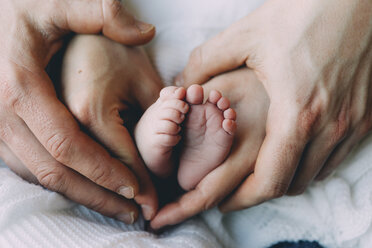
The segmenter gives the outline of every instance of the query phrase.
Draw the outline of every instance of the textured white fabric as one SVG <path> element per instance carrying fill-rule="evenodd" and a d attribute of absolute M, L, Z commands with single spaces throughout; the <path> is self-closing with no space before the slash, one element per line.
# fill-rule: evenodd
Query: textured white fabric
<path fill-rule="evenodd" d="M 144 223 L 141 219 L 134 225 L 130 226 L 98 214 L 82 206 L 70 202 L 60 195 L 46 190 L 41 187 L 27 183 L 4 167 L 0 169 L 0 247 L 72 247 L 119 247 L 123 248 L 158 247 L 194 248 L 203 247 L 213 248 L 221 246 L 200 219 L 191 220 L 178 227 L 159 236 L 144 232 Z"/>
<path fill-rule="evenodd" d="M 280 240 L 316 240 L 326 247 L 333 248 L 356 248 L 360 247 L 367 248 L 372 247 L 372 138 L 372 133 L 353 152 L 332 177 L 323 182 L 313 184 L 303 195 L 295 197 L 285 197 L 268 202 L 256 207 L 223 216 L 215 210 L 202 215 L 211 229 L 215 231 L 216 236 L 230 234 L 232 239 L 236 241 L 239 247 L 246 247 L 246 243 L 253 247 L 265 247 Z"/>
<path fill-rule="evenodd" d="M 318 240 L 327 247 L 372 247 L 372 235 L 371 221 L 372 215 L 372 137 L 371 135 L 353 153 L 332 178 L 312 186 L 304 195 L 296 197 L 286 197 L 268 202 L 257 207 L 223 216 L 216 210 L 212 210 L 177 227 L 159 237 L 143 232 L 143 222 L 140 221 L 133 226 L 128 226 L 100 215 L 81 206 L 72 203 L 61 196 L 21 180 L 7 169 L 0 168 L 0 247 L 218 247 L 264 247 L 282 240 Z M 147 48 L 150 57 L 161 76 L 167 84 L 171 84 L 175 76 L 182 70 L 192 49 L 225 28 L 234 21 L 244 16 L 264 1 L 262 0 L 186 0 L 134 0 L 124 2 L 141 18 L 157 25 L 157 37 Z"/>

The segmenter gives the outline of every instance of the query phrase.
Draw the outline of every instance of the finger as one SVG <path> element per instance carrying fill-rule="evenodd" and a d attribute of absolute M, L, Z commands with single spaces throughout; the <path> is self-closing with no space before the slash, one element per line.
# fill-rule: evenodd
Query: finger
<path fill-rule="evenodd" d="M 316 177 L 316 180 L 322 180 L 329 176 L 341 163 L 348 155 L 353 148 L 363 137 L 364 136 L 359 135 L 355 130 L 352 134 L 337 146 L 329 157 L 324 166 L 320 171 Z"/>
<path fill-rule="evenodd" d="M 274 198 L 280 197 L 286 193 L 288 189 L 301 157 L 303 151 L 307 142 L 306 137 L 293 124 L 290 118 L 285 118 L 286 115 L 276 112 L 278 118 L 274 118 L 269 110 L 267 134 L 258 155 L 254 171 L 243 183 L 232 196 L 225 201 L 220 207 L 221 211 L 225 212 L 242 209 L 253 206 Z"/>
<path fill-rule="evenodd" d="M 139 157 L 137 150 L 133 142 L 130 134 L 124 126 L 112 119 L 110 119 L 110 116 L 106 116 L 105 120 L 101 121 L 98 120 L 94 121 L 97 125 L 89 125 L 89 131 L 121 161 L 126 165 L 132 169 L 132 170 L 137 176 L 140 183 L 140 190 L 134 200 L 141 206 L 144 217 L 147 220 L 151 220 L 154 216 L 158 209 L 158 200 L 155 188 L 145 167 L 142 161 Z"/>
<path fill-rule="evenodd" d="M 124 222 L 129 224 L 134 222 L 138 215 L 138 211 L 133 203 L 113 193 L 106 190 L 56 161 L 45 149 L 30 131 L 22 120 L 17 117 L 13 117 L 7 116 L 7 128 L 1 137 L 20 160 L 37 178 L 40 183 L 48 189 L 62 193 L 70 199 L 74 201 L 90 208 L 107 216 L 114 217 Z"/>
<path fill-rule="evenodd" d="M 188 87 L 193 84 L 201 84 L 207 81 L 214 76 L 237 68 L 245 64 L 248 59 L 248 51 L 250 51 L 246 48 L 251 46 L 250 39 L 244 40 L 238 39 L 234 37 L 245 37 L 241 34 L 246 31 L 241 29 L 246 25 L 240 25 L 241 21 L 234 24 L 226 30 L 192 51 L 187 64 L 183 71 L 176 79 L 176 85 Z"/>
<path fill-rule="evenodd" d="M 316 137 L 308 145 L 305 151 L 300 164 L 296 172 L 296 174 L 287 193 L 290 195 L 295 195 L 302 194 L 310 183 L 320 171 L 327 159 L 335 148 L 338 143 L 343 139 L 346 134 L 346 128 L 342 127 L 338 124 L 330 124 Z"/>
<path fill-rule="evenodd" d="M 22 71 L 26 74 L 23 79 L 24 83 L 26 89 L 16 99 L 22 99 L 22 102 L 15 102 L 12 107 L 16 114 L 24 120 L 26 124 L 38 140 L 55 159 L 62 164 L 69 167 L 99 185 L 105 188 L 118 193 L 128 198 L 132 198 L 139 192 L 137 179 L 133 174 L 130 169 L 123 165 L 117 160 L 112 158 L 104 149 L 85 134 L 81 132 L 75 120 L 62 103 L 57 99 L 52 85 L 44 71 L 36 74 L 26 73 Z"/>
<path fill-rule="evenodd" d="M 9 148 L 4 142 L 0 140 L 0 157 L 7 166 L 14 172 L 25 180 L 32 183 L 37 184 L 38 184 L 38 180 L 37 179 L 30 171 L 19 159 Z"/>
<path fill-rule="evenodd" d="M 155 29 L 153 25 L 136 20 L 124 7 L 119 0 L 94 0 L 90 1 L 78 0 L 73 1 L 56 1 L 56 6 L 52 6 L 53 19 L 52 21 L 54 25 L 62 30 L 70 30 L 77 33 L 102 33 L 113 40 L 128 45 L 137 45 L 144 44 L 151 40 L 155 33 Z"/>

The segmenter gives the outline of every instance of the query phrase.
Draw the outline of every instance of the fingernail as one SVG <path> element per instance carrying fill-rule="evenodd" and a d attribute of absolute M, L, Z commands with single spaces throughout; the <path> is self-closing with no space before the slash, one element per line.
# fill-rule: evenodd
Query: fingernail
<path fill-rule="evenodd" d="M 151 31 L 155 28 L 152 24 L 145 23 L 140 21 L 136 21 L 135 25 L 136 25 L 139 30 L 140 30 L 142 34 L 145 34 Z"/>
<path fill-rule="evenodd" d="M 117 215 L 117 219 L 127 224 L 133 224 L 134 222 L 134 212 L 129 212 L 131 213 L 125 213 Z"/>
<path fill-rule="evenodd" d="M 151 207 L 147 205 L 141 205 L 142 213 L 145 219 L 147 220 L 151 220 L 153 216 L 153 211 Z"/>
<path fill-rule="evenodd" d="M 118 193 L 128 199 L 130 199 L 134 198 L 134 192 L 132 187 L 122 186 L 121 188 L 120 186 Z"/>

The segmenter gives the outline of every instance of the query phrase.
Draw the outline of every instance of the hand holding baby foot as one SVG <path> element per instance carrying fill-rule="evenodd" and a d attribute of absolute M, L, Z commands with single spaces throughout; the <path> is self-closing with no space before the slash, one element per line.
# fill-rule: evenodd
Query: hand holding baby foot
<path fill-rule="evenodd" d="M 206 175 L 224 161 L 230 151 L 236 126 L 235 120 L 236 116 L 235 111 L 231 109 L 228 99 L 222 97 L 220 92 L 216 91 L 211 92 L 207 102 L 203 104 L 204 96 L 203 88 L 198 85 L 194 85 L 187 89 L 187 92 L 184 88 L 172 87 L 167 87 L 162 90 L 160 94 L 160 98 L 146 111 L 138 123 L 135 130 L 135 139 L 141 155 L 149 169 L 158 176 L 164 177 L 169 176 L 177 163 L 179 163 L 178 180 L 181 187 L 186 190 L 190 190 Z M 176 157 L 175 147 L 181 140 L 180 157 Z M 179 134 L 182 130 L 182 136 Z"/>
<path fill-rule="evenodd" d="M 248 69 L 242 69 L 231 72 L 215 77 L 203 86 L 210 99 L 214 95 L 213 91 L 218 90 L 224 94 L 231 102 L 231 107 L 237 111 L 238 123 L 235 133 L 235 138 L 230 153 L 226 159 L 208 174 L 204 176 L 194 189 L 181 196 L 180 198 L 162 208 L 151 223 L 152 228 L 158 229 L 167 225 L 172 225 L 177 224 L 203 211 L 211 208 L 215 206 L 231 193 L 240 183 L 245 178 L 249 175 L 254 176 L 253 172 L 258 152 L 266 134 L 265 129 L 266 118 L 269 105 L 269 100 L 264 88 L 255 76 L 254 72 Z M 204 157 L 208 158 L 216 156 L 216 152 L 204 151 Z M 224 112 L 225 118 L 229 115 L 234 116 L 230 110 Z M 225 208 L 230 206 L 224 205 Z"/>
<path fill-rule="evenodd" d="M 139 192 L 131 192 L 131 189 L 122 189 L 123 193 L 131 195 L 137 194 L 134 199 L 142 208 L 145 219 L 149 220 L 155 215 L 158 205 L 156 192 L 135 146 L 129 131 L 126 127 L 127 119 L 136 118 L 131 115 L 120 116 L 123 111 L 134 110 L 140 112 L 154 102 L 161 87 L 161 82 L 146 56 L 139 48 L 123 46 L 101 36 L 89 35 L 82 35 L 74 38 L 69 45 L 64 57 L 62 68 L 61 92 L 63 100 L 74 116 L 87 131 L 102 144 L 116 157 L 131 169 L 137 177 L 140 185 Z M 113 184 L 120 182 L 123 178 L 118 178 L 114 171 L 106 170 L 101 179 Z M 136 212 L 136 207 L 131 203 L 131 211 Z"/>

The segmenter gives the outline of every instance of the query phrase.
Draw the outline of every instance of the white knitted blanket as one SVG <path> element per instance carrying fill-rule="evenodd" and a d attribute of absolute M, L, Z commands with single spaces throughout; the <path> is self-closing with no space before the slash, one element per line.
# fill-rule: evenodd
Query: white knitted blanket
<path fill-rule="evenodd" d="M 5 168 L 0 168 L 0 247 L 168 247 L 255 247 L 266 247 L 280 240 L 317 240 L 326 247 L 372 247 L 372 135 L 370 135 L 353 153 L 332 178 L 312 186 L 304 195 L 296 197 L 286 197 L 268 202 L 257 207 L 223 216 L 215 209 L 178 226 L 158 237 L 143 231 L 143 221 L 139 221 L 132 227 L 100 215 L 83 207 L 72 203 L 61 196 L 24 181 Z M 220 31 L 236 20 L 246 15 L 253 9 L 263 2 L 263 0 L 187 0 L 134 0 L 125 2 L 141 18 L 155 24 L 157 28 L 157 38 L 146 48 L 155 66 L 166 83 L 171 84 L 175 75 L 182 70 L 192 49 Z"/>

